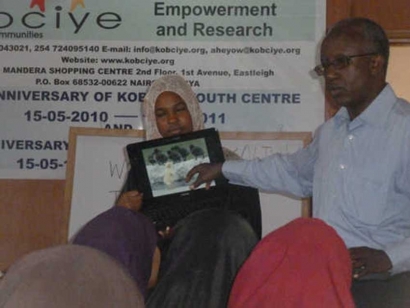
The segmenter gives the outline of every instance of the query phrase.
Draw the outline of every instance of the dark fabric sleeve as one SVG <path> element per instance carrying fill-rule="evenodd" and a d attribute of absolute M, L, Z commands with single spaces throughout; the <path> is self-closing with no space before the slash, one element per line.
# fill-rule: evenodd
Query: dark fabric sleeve
<path fill-rule="evenodd" d="M 228 209 L 238 213 L 249 222 L 259 239 L 261 238 L 262 230 L 261 210 L 259 192 L 257 189 L 249 187 L 231 184 L 227 186 L 228 188 Z"/>
<path fill-rule="evenodd" d="M 127 175 L 127 177 L 124 183 L 120 192 L 117 197 L 115 204 L 117 204 L 117 202 L 121 195 L 126 192 L 134 190 L 138 190 L 138 183 L 136 178 L 134 175 L 134 171 L 132 166 Z"/>
<path fill-rule="evenodd" d="M 134 170 L 132 166 L 127 175 L 126 181 L 125 181 L 121 191 L 121 194 L 128 191 L 134 190 L 138 190 L 138 183 L 136 178 L 134 175 Z"/>

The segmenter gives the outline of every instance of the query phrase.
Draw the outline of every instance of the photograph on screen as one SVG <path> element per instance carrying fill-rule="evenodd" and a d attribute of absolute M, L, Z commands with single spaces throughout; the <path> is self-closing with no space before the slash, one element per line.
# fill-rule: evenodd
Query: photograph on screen
<path fill-rule="evenodd" d="M 209 163 L 210 159 L 206 144 L 205 138 L 200 138 L 156 147 L 142 150 L 143 159 L 150 184 L 153 197 L 161 196 L 171 194 L 178 193 L 190 190 L 189 186 L 195 181 L 195 177 L 188 183 L 185 182 L 185 178 L 188 171 L 198 164 L 205 163 Z M 214 181 L 211 186 L 215 185 Z"/>

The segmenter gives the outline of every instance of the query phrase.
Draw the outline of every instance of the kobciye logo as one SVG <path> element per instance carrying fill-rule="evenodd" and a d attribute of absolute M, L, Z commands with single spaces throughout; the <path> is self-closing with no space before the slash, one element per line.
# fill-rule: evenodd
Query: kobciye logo
<path fill-rule="evenodd" d="M 21 12 L 13 13 L 6 11 L 0 9 L 0 38 L 41 38 L 43 34 L 37 31 L 44 29 L 51 29 L 68 31 L 73 30 L 73 34 L 77 34 L 85 28 L 96 27 L 101 30 L 112 30 L 121 26 L 122 22 L 122 18 L 120 14 L 110 11 L 96 13 L 94 10 L 85 10 L 85 0 L 65 0 L 68 4 L 70 1 L 70 8 L 65 9 L 61 4 L 51 4 L 52 1 L 40 0 L 30 0 L 26 3 L 29 7 Z M 15 31 L 11 32 L 1 32 L 14 26 L 29 31 L 29 34 Z M 78 7 L 82 7 L 82 10 L 77 10 Z M 104 0 L 109 3 L 111 0 Z"/>
<path fill-rule="evenodd" d="M 31 0 L 30 8 L 34 8 L 36 5 L 40 10 L 41 12 L 45 12 L 46 8 L 45 5 L 45 1 L 47 0 Z M 71 0 L 70 12 L 72 12 L 77 8 L 75 7 L 80 6 L 85 9 L 84 0 Z"/>

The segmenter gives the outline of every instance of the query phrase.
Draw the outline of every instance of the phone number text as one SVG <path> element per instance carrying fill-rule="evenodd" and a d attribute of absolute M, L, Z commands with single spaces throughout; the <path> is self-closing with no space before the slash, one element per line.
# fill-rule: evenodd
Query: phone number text
<path fill-rule="evenodd" d="M 102 46 L 94 45 L 36 45 L 32 46 L 28 45 L 12 44 L 0 44 L 0 52 L 54 52 L 59 53 L 76 52 L 80 53 L 85 52 L 100 52 Z"/>

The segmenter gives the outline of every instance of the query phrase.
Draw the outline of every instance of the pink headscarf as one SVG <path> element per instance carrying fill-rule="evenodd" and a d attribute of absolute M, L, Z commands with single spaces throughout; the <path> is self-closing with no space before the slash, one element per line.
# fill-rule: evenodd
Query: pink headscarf
<path fill-rule="evenodd" d="M 196 96 L 191 87 L 185 79 L 178 75 L 168 75 L 159 78 L 151 85 L 144 99 L 143 106 L 143 113 L 145 116 L 145 121 L 146 139 L 148 140 L 162 138 L 156 126 L 155 109 L 155 104 L 158 96 L 164 92 L 173 92 L 179 95 L 185 102 L 192 119 L 193 129 L 195 131 L 200 130 L 204 128 L 203 115 Z"/>
<path fill-rule="evenodd" d="M 351 283 L 351 263 L 348 251 L 343 241 L 330 226 L 317 219 L 300 218 L 274 231 L 262 239 L 255 248 L 250 256 L 244 264 L 236 277 L 229 299 L 229 308 L 269 308 L 273 307 L 290 308 L 315 308 L 319 307 L 346 308 L 355 307 L 350 291 Z"/>

